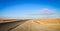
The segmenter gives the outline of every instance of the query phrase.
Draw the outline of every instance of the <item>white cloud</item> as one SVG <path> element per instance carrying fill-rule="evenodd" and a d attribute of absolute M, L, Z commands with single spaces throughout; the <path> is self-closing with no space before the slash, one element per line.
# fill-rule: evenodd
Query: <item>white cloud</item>
<path fill-rule="evenodd" d="M 53 10 L 50 10 L 46 8 L 43 9 L 37 12 L 34 12 L 30 15 L 50 15 L 57 14 L 57 12 Z"/>
<path fill-rule="evenodd" d="M 34 12 L 30 14 L 28 14 L 29 17 L 36 18 L 48 18 L 46 17 L 51 18 L 56 18 L 60 17 L 57 11 L 50 9 L 44 8 L 44 9 Z"/>

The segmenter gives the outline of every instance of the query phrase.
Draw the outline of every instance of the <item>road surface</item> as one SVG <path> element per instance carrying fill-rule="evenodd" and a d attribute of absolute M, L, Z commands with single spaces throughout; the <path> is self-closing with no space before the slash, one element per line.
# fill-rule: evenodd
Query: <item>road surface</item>
<path fill-rule="evenodd" d="M 0 23 L 0 31 L 8 31 L 14 28 L 15 28 L 25 22 L 29 20 L 20 20 L 18 21 L 8 22 Z"/>

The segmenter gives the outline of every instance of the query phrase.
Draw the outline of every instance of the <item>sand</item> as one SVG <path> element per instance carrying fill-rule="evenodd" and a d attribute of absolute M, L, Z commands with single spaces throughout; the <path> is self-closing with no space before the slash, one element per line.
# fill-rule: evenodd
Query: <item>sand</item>
<path fill-rule="evenodd" d="M 9 31 L 60 31 L 60 19 L 32 19 L 34 20 L 30 20 L 21 25 L 20 25 L 17 27 Z M 48 20 L 49 20 L 49 21 L 48 22 Z"/>

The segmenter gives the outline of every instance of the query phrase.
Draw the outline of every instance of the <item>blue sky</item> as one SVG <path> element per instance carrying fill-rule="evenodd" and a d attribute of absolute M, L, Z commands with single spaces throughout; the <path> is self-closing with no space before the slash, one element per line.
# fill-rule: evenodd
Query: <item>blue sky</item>
<path fill-rule="evenodd" d="M 0 0 L 0 18 L 8 18 L 6 17 L 11 18 L 41 18 L 52 17 L 50 18 L 56 17 L 54 18 L 59 17 L 60 19 L 60 13 L 59 15 L 60 11 L 60 0 Z M 46 12 L 47 9 L 47 14 Z"/>

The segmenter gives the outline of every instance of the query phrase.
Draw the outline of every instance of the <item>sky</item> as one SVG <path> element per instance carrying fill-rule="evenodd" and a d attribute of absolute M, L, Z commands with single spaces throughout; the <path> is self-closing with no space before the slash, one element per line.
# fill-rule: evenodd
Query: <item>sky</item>
<path fill-rule="evenodd" d="M 60 0 L 0 0 L 0 18 L 60 18 Z"/>

